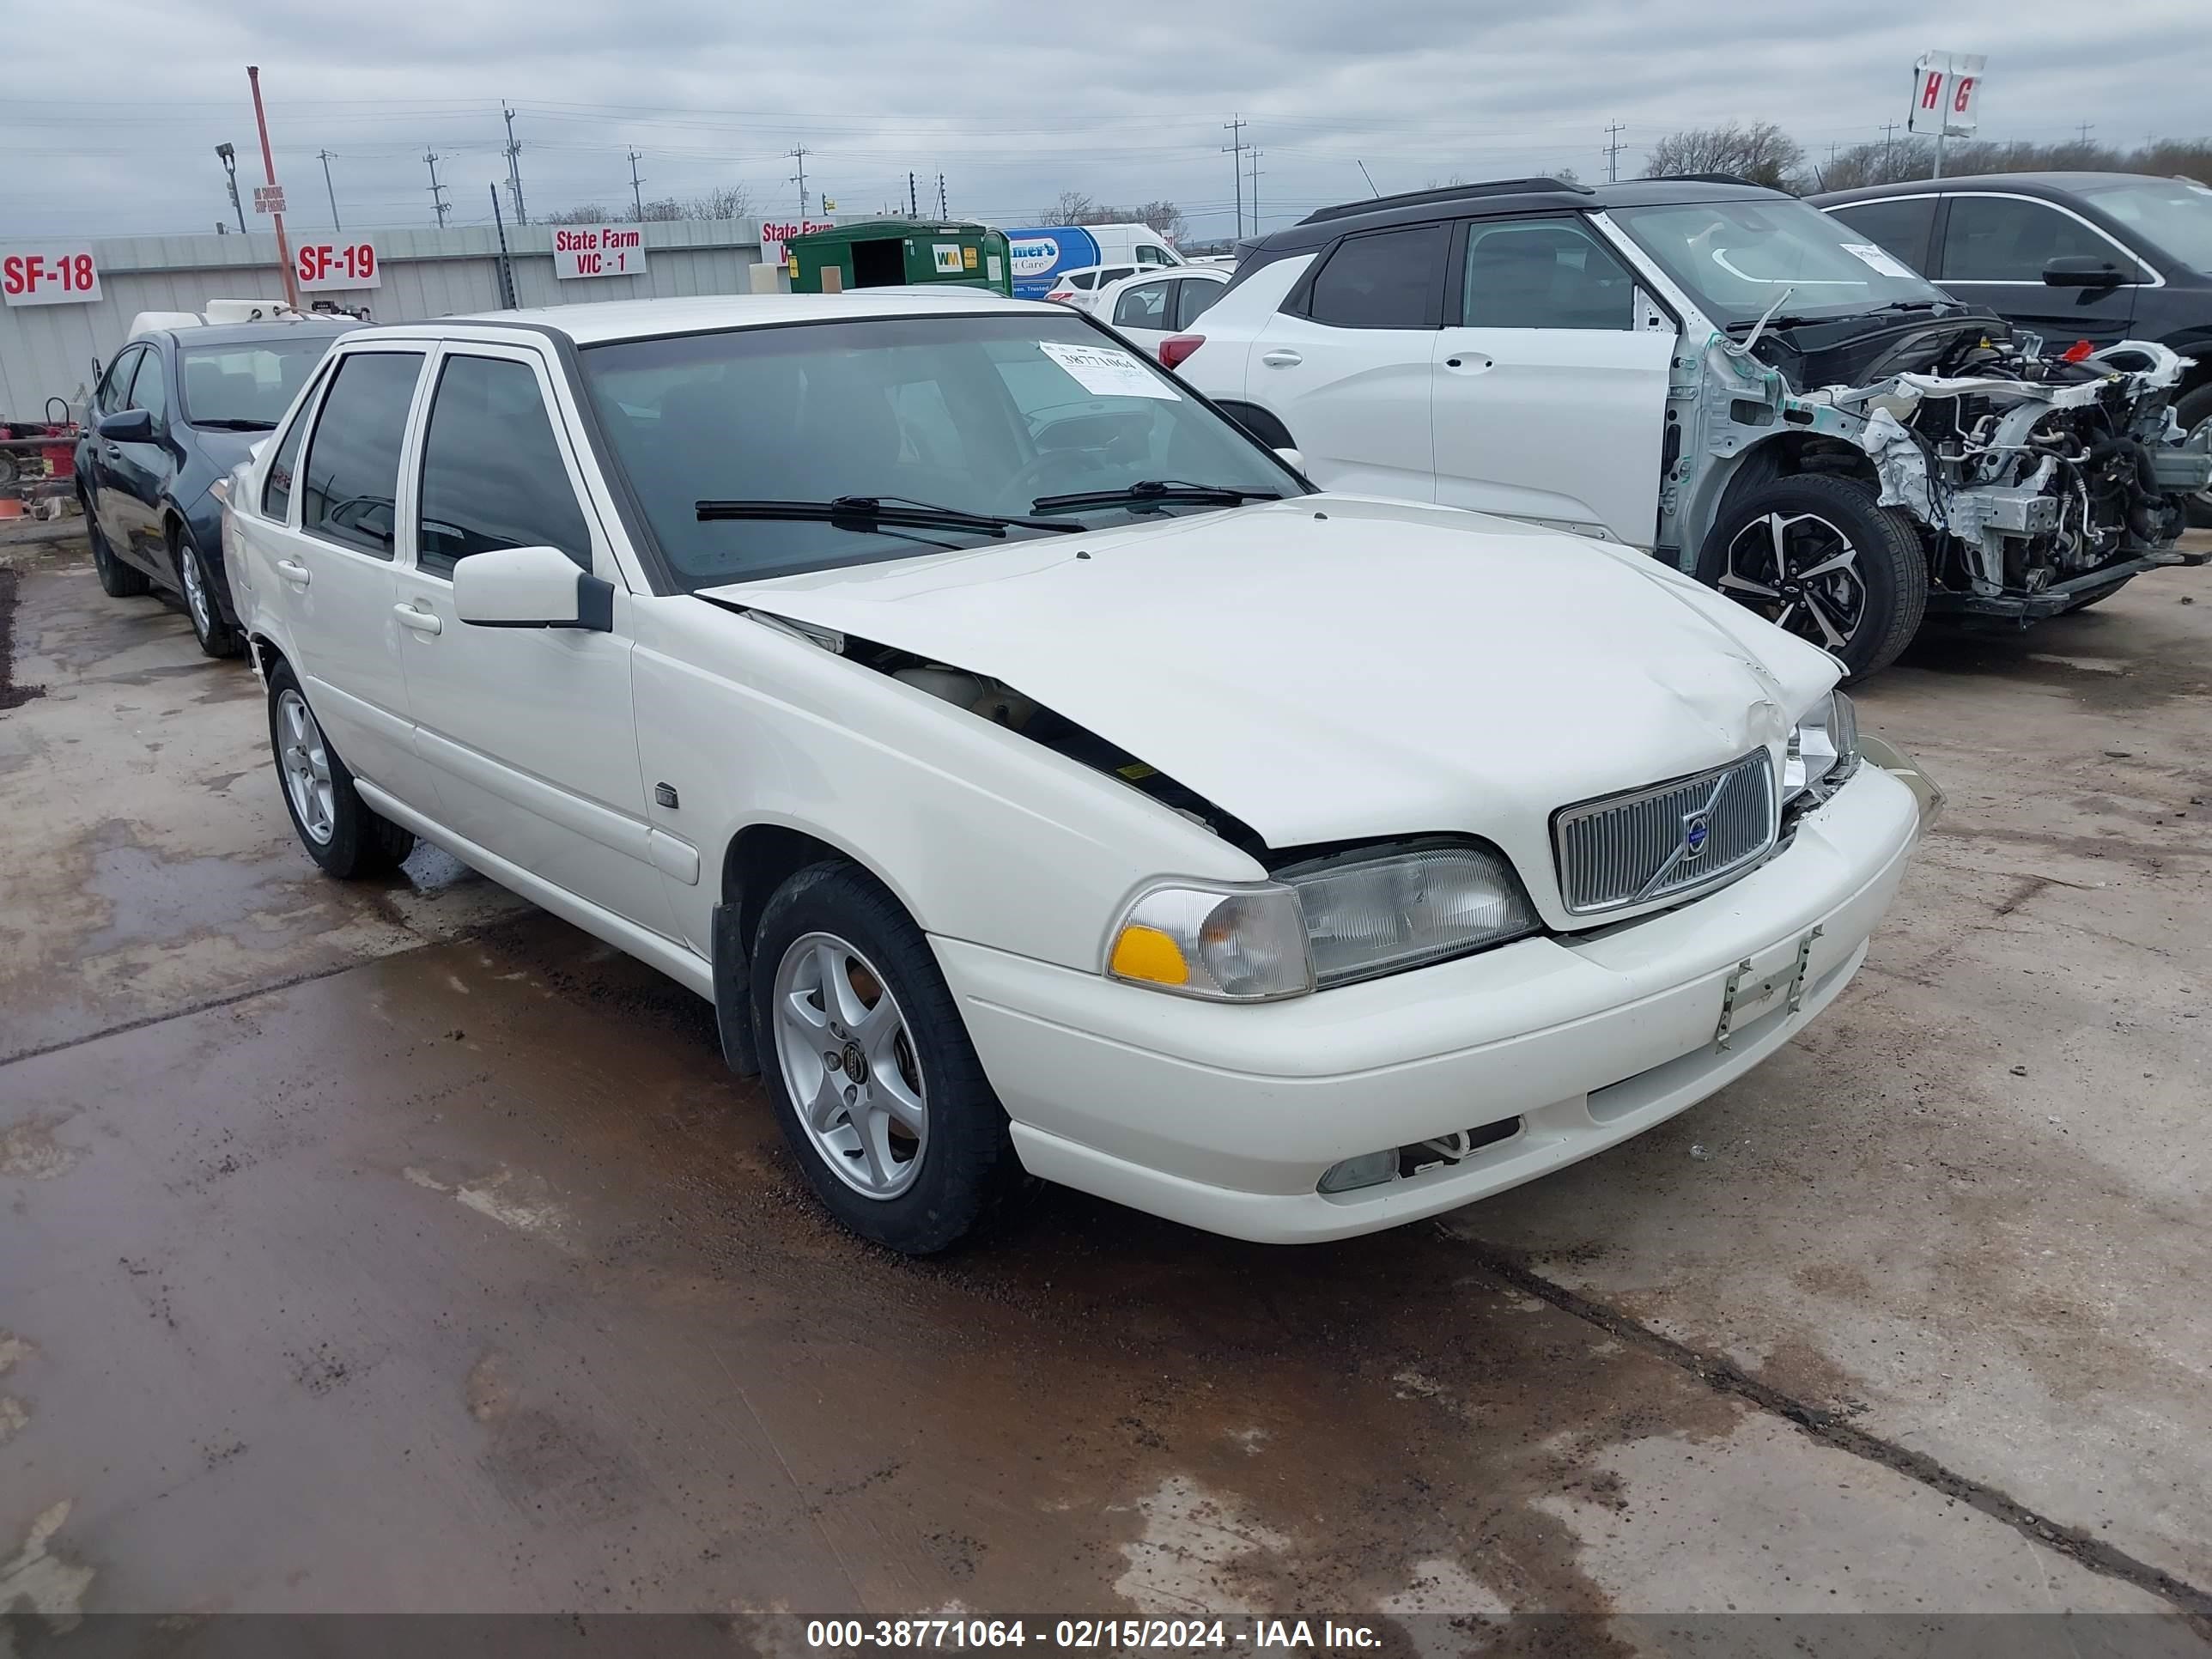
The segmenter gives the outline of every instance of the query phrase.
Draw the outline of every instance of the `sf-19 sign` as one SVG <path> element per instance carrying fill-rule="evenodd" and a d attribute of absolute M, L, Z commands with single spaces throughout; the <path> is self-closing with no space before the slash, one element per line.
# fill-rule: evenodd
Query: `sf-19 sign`
<path fill-rule="evenodd" d="M 554 234 L 555 274 L 559 279 L 641 275 L 647 270 L 641 229 L 635 225 L 606 224 L 556 228 Z"/>
<path fill-rule="evenodd" d="M 344 242 L 307 242 L 294 250 L 294 270 L 297 285 L 301 291 L 380 288 L 380 264 L 373 241 L 362 240 Z"/>
<path fill-rule="evenodd" d="M 11 249 L 0 255 L 0 298 L 9 307 L 94 302 L 101 297 L 99 268 L 89 244 L 64 244 Z"/>

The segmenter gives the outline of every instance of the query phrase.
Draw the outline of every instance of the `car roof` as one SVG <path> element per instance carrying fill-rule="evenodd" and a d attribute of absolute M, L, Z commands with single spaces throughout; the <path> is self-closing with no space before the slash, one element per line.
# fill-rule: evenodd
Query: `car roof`
<path fill-rule="evenodd" d="M 1500 180 L 1412 192 L 1322 210 L 1299 224 L 1270 234 L 1250 246 L 1273 253 L 1319 246 L 1347 232 L 1431 222 L 1441 217 L 1490 216 L 1531 211 L 1595 211 L 1620 208 L 1738 200 L 1789 200 L 1788 193 L 1747 183 L 1709 177 L 1637 180 L 1590 186 L 1546 177 Z"/>
<path fill-rule="evenodd" d="M 2170 182 L 2165 175 L 2087 171 L 2045 171 L 1945 176 L 1942 179 L 1921 179 L 1820 193 L 1808 198 L 1820 206 L 1895 196 L 1996 189 L 2047 198 L 2069 198 L 2092 186 L 2103 187 L 2125 184 Z"/>
<path fill-rule="evenodd" d="M 566 306 L 468 313 L 417 322 L 378 325 L 374 331 L 381 336 L 433 335 L 473 327 L 527 326 L 562 336 L 578 345 L 806 322 L 1013 310 L 1063 318 L 1063 307 L 946 284 L 942 289 L 917 292 L 915 286 L 818 295 L 732 295 L 597 301 Z"/>
<path fill-rule="evenodd" d="M 235 345 L 303 337 L 335 336 L 364 327 L 357 319 L 343 318 L 303 318 L 295 320 L 200 325 L 146 331 L 146 337 L 164 335 L 179 345 Z"/>
<path fill-rule="evenodd" d="M 1175 266 L 1143 266 L 1130 275 L 1108 284 L 1100 292 L 1146 282 L 1164 279 L 1173 280 L 1193 277 L 1226 283 L 1234 274 L 1230 267 L 1185 264 Z"/>

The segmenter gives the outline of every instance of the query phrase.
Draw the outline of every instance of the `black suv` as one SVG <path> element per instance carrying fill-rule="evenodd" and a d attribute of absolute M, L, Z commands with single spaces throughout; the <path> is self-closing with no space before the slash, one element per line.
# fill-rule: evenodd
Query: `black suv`
<path fill-rule="evenodd" d="M 2127 337 L 2158 342 L 2199 361 L 2185 381 L 2176 413 L 2190 430 L 2212 422 L 2212 186 L 2193 180 L 2125 173 L 2054 172 L 1978 175 L 1915 181 L 1816 195 L 1809 200 L 1960 298 L 1988 307 L 2057 352 L 2084 338 L 2100 347 Z M 2191 522 L 2212 526 L 2212 491 L 2191 499 Z"/>

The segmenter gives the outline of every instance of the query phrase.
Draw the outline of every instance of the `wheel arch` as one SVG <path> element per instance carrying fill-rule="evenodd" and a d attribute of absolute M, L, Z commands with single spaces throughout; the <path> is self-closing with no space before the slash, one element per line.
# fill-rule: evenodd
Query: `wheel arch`
<path fill-rule="evenodd" d="M 1856 446 L 1831 434 L 1785 431 L 1758 442 L 1709 471 L 1690 517 L 1694 533 L 1685 537 L 1685 553 L 1695 567 L 1703 559 L 1704 544 L 1714 527 L 1742 499 L 1754 490 L 1780 478 L 1807 473 L 1854 478 L 1879 490 L 1880 477 L 1871 458 Z"/>

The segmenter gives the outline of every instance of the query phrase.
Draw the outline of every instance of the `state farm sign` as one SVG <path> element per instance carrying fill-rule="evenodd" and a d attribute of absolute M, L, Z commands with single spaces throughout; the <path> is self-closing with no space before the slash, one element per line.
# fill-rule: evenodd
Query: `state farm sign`
<path fill-rule="evenodd" d="M 101 295 L 99 270 L 90 244 L 20 245 L 0 254 L 0 298 L 9 307 L 95 302 Z"/>
<path fill-rule="evenodd" d="M 802 234 L 836 228 L 833 222 L 814 222 L 802 219 L 797 222 L 762 222 L 760 228 L 763 263 L 778 265 L 786 264 L 788 257 L 785 243 L 790 239 Z"/>
<path fill-rule="evenodd" d="M 380 264 L 374 242 L 364 238 L 349 240 L 306 242 L 294 251 L 295 277 L 301 292 L 336 289 L 353 289 L 381 287 Z"/>
<path fill-rule="evenodd" d="M 647 270 L 641 229 L 636 225 L 607 224 L 556 228 L 554 236 L 555 275 L 561 279 L 641 275 Z"/>

